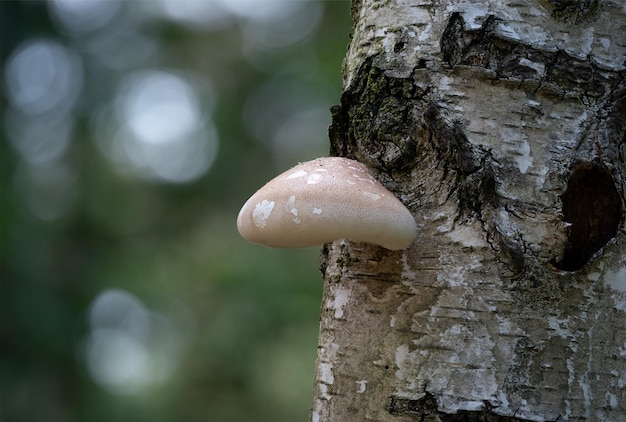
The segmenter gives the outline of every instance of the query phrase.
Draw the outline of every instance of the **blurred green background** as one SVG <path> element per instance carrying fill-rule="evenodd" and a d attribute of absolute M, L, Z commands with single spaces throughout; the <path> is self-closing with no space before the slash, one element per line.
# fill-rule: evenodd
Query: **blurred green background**
<path fill-rule="evenodd" d="M 248 244 L 238 236 L 234 220 L 241 205 L 261 184 L 298 162 L 328 154 L 329 107 L 340 101 L 341 69 L 351 30 L 348 1 L 248 0 L 154 0 L 121 2 L 112 0 L 52 0 L 48 2 L 0 0 L 1 117 L 0 154 L 0 421 L 307 421 L 311 402 L 322 284 L 318 269 L 318 248 L 279 250 Z"/>

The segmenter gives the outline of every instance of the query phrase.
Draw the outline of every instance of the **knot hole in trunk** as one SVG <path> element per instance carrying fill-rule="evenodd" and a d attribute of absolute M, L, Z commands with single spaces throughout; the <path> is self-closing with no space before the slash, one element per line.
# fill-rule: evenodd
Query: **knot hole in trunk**
<path fill-rule="evenodd" d="M 564 221 L 570 224 L 568 238 L 561 262 L 552 262 L 557 269 L 568 271 L 578 271 L 611 239 L 616 235 L 623 213 L 623 204 L 610 172 L 603 167 L 590 163 L 580 163 L 573 166 L 565 193 L 561 196 Z"/>

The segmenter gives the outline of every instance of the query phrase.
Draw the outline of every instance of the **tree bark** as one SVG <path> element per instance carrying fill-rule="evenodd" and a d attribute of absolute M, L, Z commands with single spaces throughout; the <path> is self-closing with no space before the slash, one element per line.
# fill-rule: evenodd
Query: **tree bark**
<path fill-rule="evenodd" d="M 623 228 L 625 175 L 626 89 L 624 60 L 626 53 L 626 8 L 621 1 L 579 0 L 518 0 L 514 2 L 451 0 L 362 0 L 353 2 L 354 32 L 344 66 L 344 91 L 330 127 L 331 155 L 346 156 L 365 163 L 379 180 L 409 207 L 420 229 L 415 243 L 405 251 L 389 251 L 377 246 L 340 240 L 324 247 L 321 256 L 325 284 L 311 421 L 626 421 L 626 238 Z"/>

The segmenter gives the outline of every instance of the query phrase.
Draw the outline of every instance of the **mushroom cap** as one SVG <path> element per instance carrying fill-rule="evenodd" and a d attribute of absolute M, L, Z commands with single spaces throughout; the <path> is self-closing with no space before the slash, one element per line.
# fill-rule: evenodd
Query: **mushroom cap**
<path fill-rule="evenodd" d="M 408 247 L 416 236 L 416 224 L 410 211 L 389 191 L 372 176 L 365 165 L 350 159 L 335 157 L 326 157 L 299 164 L 274 178 L 257 191 L 243 206 L 237 218 L 237 226 L 241 236 L 251 242 L 273 247 L 292 248 L 314 246 L 344 238 L 349 240 L 373 243 L 392 250 L 399 250 Z"/>

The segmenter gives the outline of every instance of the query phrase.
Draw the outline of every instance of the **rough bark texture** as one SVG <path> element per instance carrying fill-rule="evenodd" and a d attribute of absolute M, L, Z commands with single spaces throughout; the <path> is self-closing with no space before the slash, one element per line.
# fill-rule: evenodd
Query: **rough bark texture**
<path fill-rule="evenodd" d="M 312 421 L 626 421 L 626 239 L 623 227 L 625 177 L 626 88 L 624 60 L 626 52 L 626 8 L 621 1 L 577 0 L 518 0 L 514 2 L 458 0 L 360 0 L 353 3 L 355 30 L 344 68 L 344 92 L 340 104 L 334 108 L 330 133 L 332 154 L 360 160 L 411 209 L 419 228 L 419 236 L 409 250 L 394 252 L 368 244 L 338 241 L 322 249 L 322 268 L 325 281 Z"/>

